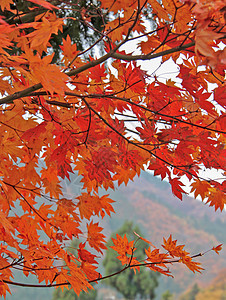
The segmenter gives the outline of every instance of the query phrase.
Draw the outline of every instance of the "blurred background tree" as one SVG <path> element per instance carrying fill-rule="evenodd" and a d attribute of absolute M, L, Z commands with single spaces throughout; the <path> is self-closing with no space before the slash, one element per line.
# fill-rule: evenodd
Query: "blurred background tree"
<path fill-rule="evenodd" d="M 171 291 L 167 290 L 162 294 L 161 299 L 162 300 L 174 300 L 173 294 L 169 292 Z"/>
<path fill-rule="evenodd" d="M 98 42 L 98 51 L 103 55 L 104 43 L 104 33 L 105 24 L 111 17 L 107 10 L 104 11 L 100 9 L 101 1 L 91 0 L 51 0 L 51 4 L 60 8 L 59 10 L 55 10 L 56 15 L 61 18 L 65 18 L 65 23 L 63 27 L 63 32 L 59 31 L 57 35 L 54 34 L 50 42 L 52 47 L 51 51 L 55 53 L 52 63 L 56 62 L 60 57 L 62 41 L 64 38 L 65 40 L 68 34 L 73 44 L 76 43 L 77 49 L 79 51 L 84 51 L 89 50 L 86 57 L 89 58 L 88 54 L 94 55 L 95 50 L 92 46 Z M 14 0 L 10 7 L 15 11 L 0 10 L 0 14 L 6 18 L 5 21 L 10 24 L 22 24 L 37 21 L 46 14 L 48 10 L 31 2 L 23 0 Z M 154 24 L 152 16 L 152 8 L 149 6 L 143 10 L 146 20 L 145 25 L 153 28 Z M 12 50 L 14 55 L 18 50 L 16 43 Z M 22 29 L 26 34 L 30 33 L 31 28 Z"/>
<path fill-rule="evenodd" d="M 139 272 L 135 274 L 133 270 L 128 269 L 125 271 L 117 275 L 105 280 L 105 284 L 115 289 L 123 295 L 127 299 L 135 299 L 137 296 L 140 299 L 155 299 L 155 290 L 158 286 L 158 279 L 160 274 L 146 269 L 145 267 L 141 267 Z M 112 249 L 110 247 L 103 262 L 103 267 L 104 265 L 106 275 L 114 273 L 121 270 L 122 266 L 119 260 L 116 259 L 116 252 Z M 123 225 L 117 232 L 113 233 L 111 237 L 115 238 L 116 233 L 122 236 L 126 235 L 129 241 L 134 239 L 134 231 L 142 236 L 142 235 L 138 226 L 134 226 L 132 222 L 126 221 Z M 149 247 L 146 243 L 140 240 L 136 246 L 137 250 L 135 255 L 138 261 L 145 259 L 144 249 Z M 108 240 L 108 246 L 112 246 L 113 244 L 111 239 Z"/>
<path fill-rule="evenodd" d="M 98 299 L 97 296 L 97 290 L 92 290 L 88 293 L 82 292 L 80 293 L 79 297 L 77 296 L 73 290 L 68 290 L 64 289 L 63 291 L 59 288 L 55 290 L 53 294 L 52 300 L 75 300 L 79 299 L 80 300 L 94 300 Z"/>
<path fill-rule="evenodd" d="M 108 17 L 108 12 L 105 13 L 99 10 L 100 3 L 99 1 L 91 0 L 54 0 L 50 3 L 61 8 L 55 12 L 58 16 L 65 19 L 65 23 L 63 27 L 63 32 L 59 31 L 57 35 L 54 35 L 50 42 L 55 54 L 53 61 L 54 62 L 59 58 L 61 50 L 59 45 L 62 45 L 62 39 L 66 39 L 67 35 L 70 36 L 72 43 L 76 43 L 77 47 L 77 50 L 82 51 L 94 44 L 101 36 L 101 32 L 103 31 L 105 22 Z M 35 21 L 47 13 L 47 9 L 46 9 L 28 1 L 20 0 L 15 0 L 11 6 L 14 10 L 14 13 L 4 10 L 4 13 L 0 8 L 0 13 L 4 16 L 9 24 L 21 24 Z M 30 33 L 30 29 L 23 29 L 26 34 Z M 104 44 L 98 46 L 101 53 L 101 48 Z M 14 50 L 17 51 L 16 44 Z"/>

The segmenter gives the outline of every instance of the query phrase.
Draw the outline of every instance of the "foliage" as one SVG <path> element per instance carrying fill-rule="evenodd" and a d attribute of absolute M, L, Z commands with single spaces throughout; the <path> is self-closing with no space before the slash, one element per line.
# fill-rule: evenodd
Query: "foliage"
<path fill-rule="evenodd" d="M 219 300 L 224 300 L 226 297 L 225 298 L 226 292 L 226 269 L 223 269 L 210 284 L 206 287 L 202 289 L 196 284 L 189 290 L 183 295 L 180 298 L 180 300 L 205 300 L 203 299 L 210 300 L 214 299 Z"/>
<path fill-rule="evenodd" d="M 93 300 L 97 299 L 97 290 L 91 290 L 89 293 L 81 292 L 79 296 L 77 296 L 73 290 L 64 289 L 66 290 L 62 291 L 59 287 L 58 289 L 54 291 L 52 300 L 78 300 L 76 299 L 85 300 Z"/>
<path fill-rule="evenodd" d="M 131 270 L 127 270 L 119 274 L 115 277 L 111 277 L 105 281 L 105 285 L 106 284 L 114 288 L 119 292 L 127 299 L 135 299 L 138 295 L 140 299 L 155 299 L 155 290 L 158 285 L 158 279 L 159 273 L 152 272 L 148 270 L 142 268 L 136 273 Z M 113 250 L 109 250 L 106 254 L 103 264 L 105 268 L 105 274 L 111 274 L 117 272 L 121 270 L 121 266 L 120 261 L 116 258 Z M 134 237 L 134 232 L 141 234 L 139 228 L 139 227 L 133 225 L 133 223 L 126 221 L 118 231 L 117 229 L 117 234 L 121 236 L 126 235 L 130 242 Z M 141 261 L 145 258 L 145 254 L 143 249 L 148 248 L 146 244 L 141 240 L 139 243 L 138 248 L 136 252 L 137 259 Z M 113 245 L 111 238 L 108 243 L 109 247 Z M 116 233 L 113 233 L 111 237 L 112 238 L 115 237 Z"/>
<path fill-rule="evenodd" d="M 184 293 L 186 294 L 182 296 L 181 295 L 180 300 L 195 300 L 198 293 L 199 293 L 200 289 L 197 283 L 195 283 L 187 293 Z"/>
<path fill-rule="evenodd" d="M 116 200 L 115 210 L 116 214 L 111 218 L 105 220 L 102 224 L 106 231 L 104 232 L 112 232 L 117 230 L 118 226 L 122 225 L 127 216 L 141 226 L 143 234 L 151 237 L 152 244 L 158 244 L 159 238 L 163 236 L 167 236 L 173 233 L 174 238 L 183 243 L 185 243 L 189 252 L 196 253 L 201 249 L 207 249 L 214 244 L 226 243 L 226 237 L 223 233 L 226 221 L 226 212 L 215 211 L 202 203 L 202 202 L 186 196 L 182 202 L 175 201 L 175 197 L 171 194 L 170 185 L 166 182 L 159 179 L 151 175 L 146 172 L 142 172 L 139 178 L 136 178 L 126 186 L 122 186 L 114 192 L 111 192 L 112 199 Z M 224 246 L 219 256 L 209 254 L 202 257 L 202 264 L 206 271 L 201 274 L 194 274 L 191 272 L 185 272 L 185 267 L 181 264 L 176 266 L 173 271 L 174 279 L 162 276 L 156 293 L 160 295 L 167 290 L 174 294 L 176 300 L 189 286 L 191 286 L 198 280 L 201 285 L 205 285 L 215 277 L 217 272 L 226 266 L 226 250 Z M 222 231 L 222 235 L 217 234 Z"/>
<path fill-rule="evenodd" d="M 0 100 L 0 170 L 1 198 L 0 217 L 1 253 L 0 294 L 5 296 L 11 284 L 27 285 L 13 281 L 13 269 L 20 269 L 27 277 L 30 273 L 37 276 L 41 286 L 71 286 L 77 294 L 91 288 L 91 283 L 105 279 L 96 270 L 98 264 L 97 259 L 106 247 L 106 241 L 96 217 L 102 218 L 113 213 L 112 201 L 108 195 L 99 196 L 98 188 L 113 189 L 118 185 L 126 183 L 146 167 L 170 182 L 173 194 L 180 199 L 185 192 L 182 178 L 187 177 L 192 192 L 217 209 L 223 210 L 225 202 L 225 183 L 201 175 L 202 168 L 222 170 L 225 175 L 225 87 L 224 83 L 225 49 L 220 48 L 224 41 L 225 1 L 163 0 L 161 5 L 155 0 L 120 1 L 106 0 L 100 2 L 98 13 L 103 21 L 107 12 L 111 16 L 103 28 L 98 39 L 84 51 L 80 51 L 69 35 L 62 41 L 60 58 L 54 63 L 54 47 L 50 44 L 63 29 L 70 16 L 60 17 L 61 7 L 58 1 L 28 0 L 35 5 L 22 12 L 15 8 L 13 0 L 0 1 L 1 11 L 10 13 L 10 19 L 0 16 L 0 92 L 3 96 Z M 129 242 L 127 238 L 117 235 L 113 247 L 123 265 L 121 272 L 131 268 L 135 270 L 144 267 L 171 276 L 168 265 L 172 263 L 182 263 L 195 273 L 203 269 L 194 259 L 203 254 L 191 255 L 171 237 L 163 240 L 162 250 L 138 235 L 137 240 L 142 240 L 149 245 L 144 262 L 140 262 L 136 257 L 135 241 Z M 150 74 L 138 65 L 138 60 L 153 61 L 157 58 L 161 60 L 159 68 L 168 61 L 173 61 L 178 71 L 175 82 L 171 80 L 162 81 L 157 72 Z M 82 175 L 83 191 L 80 196 L 71 199 L 64 195 L 61 185 L 62 180 L 75 171 Z M 84 238 L 79 247 L 79 258 L 67 252 L 65 243 L 72 238 Z M 150 32 L 146 24 L 147 8 L 152 9 L 156 27 Z M 140 54 L 127 53 L 122 49 L 131 41 L 135 42 Z M 100 42 L 105 43 L 104 54 L 91 56 L 91 50 Z M 88 28 L 94 31 L 90 14 L 80 9 Z M 45 12 L 36 14 L 36 6 L 45 8 Z M 27 17 L 32 12 L 37 16 L 27 22 Z M 24 212 L 20 215 L 16 212 L 19 205 Z M 211 249 L 219 253 L 220 245 Z M 87 243 L 93 250 L 84 250 Z M 210 82 L 215 85 L 209 90 Z"/>
<path fill-rule="evenodd" d="M 168 290 L 166 291 L 162 294 L 161 300 L 173 300 L 173 296 Z"/>
<path fill-rule="evenodd" d="M 58 31 L 57 34 L 52 35 L 50 42 L 54 52 L 54 57 L 52 62 L 58 60 L 62 49 L 58 46 L 62 45 L 62 41 L 69 36 L 72 42 L 76 44 L 78 50 L 82 51 L 93 44 L 96 40 L 101 37 L 101 32 L 108 17 L 107 12 L 103 17 L 99 12 L 99 4 L 95 1 L 90 0 L 86 1 L 82 0 L 78 1 L 69 0 L 65 1 L 56 0 L 51 2 L 61 8 L 54 10 L 57 16 L 65 20 L 61 31 Z M 8 24 L 21 24 L 33 22 L 41 15 L 45 14 L 49 9 L 46 7 L 38 6 L 34 3 L 27 1 L 18 0 L 9 6 L 14 10 L 0 10 L 1 14 L 6 18 Z M 15 53 L 21 49 L 17 47 L 15 42 L 13 49 L 7 49 L 10 54 Z M 24 28 L 24 32 L 28 35 L 31 31 L 28 25 L 28 28 Z M 99 47 L 104 46 L 102 43 Z M 88 18 L 90 22 L 86 22 Z M 44 51 L 42 54 L 45 55 Z"/>
<path fill-rule="evenodd" d="M 93 300 L 97 299 L 97 290 L 93 289 L 90 291 L 88 292 L 90 293 L 81 292 L 79 296 L 77 296 L 73 290 L 69 289 L 68 288 L 63 290 L 60 287 L 53 292 L 53 295 L 52 300 L 78 300 L 76 299 L 85 300 Z M 67 250 L 67 251 L 73 255 L 77 258 L 78 258 L 78 252 L 77 250 L 79 246 L 80 242 L 77 238 L 76 240 L 73 240 Z"/>

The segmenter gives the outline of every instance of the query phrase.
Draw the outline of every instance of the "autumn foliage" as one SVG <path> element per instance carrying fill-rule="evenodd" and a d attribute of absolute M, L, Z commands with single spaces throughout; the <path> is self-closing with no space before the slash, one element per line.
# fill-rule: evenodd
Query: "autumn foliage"
<path fill-rule="evenodd" d="M 226 106 L 224 72 L 226 59 L 225 40 L 225 0 L 161 0 L 138 0 L 134 1 L 104 0 L 99 4 L 92 4 L 92 9 L 81 9 L 81 22 L 95 32 L 90 20 L 98 14 L 103 20 L 102 29 L 97 40 L 84 51 L 79 51 L 68 35 L 60 45 L 61 56 L 55 63 L 51 39 L 62 31 L 67 18 L 61 18 L 58 11 L 68 9 L 67 1 L 28 0 L 31 4 L 29 11 L 23 12 L 18 10 L 13 0 L 0 0 L 1 12 L 10 12 L 11 18 L 0 17 L 0 184 L 0 294 L 5 296 L 11 284 L 21 284 L 13 281 L 13 269 L 18 269 L 26 275 L 33 274 L 37 276 L 41 286 L 53 286 L 72 287 L 77 294 L 92 287 L 90 283 L 105 279 L 96 270 L 98 265 L 97 260 L 106 248 L 106 241 L 96 217 L 102 218 L 113 213 L 112 201 L 107 194 L 99 197 L 99 188 L 110 189 L 129 181 L 146 168 L 169 181 L 175 196 L 182 200 L 185 179 L 194 194 L 216 209 L 223 210 L 225 203 L 226 181 L 210 178 L 201 171 L 218 169 L 224 177 L 226 164 L 225 133 L 226 122 L 225 111 Z M 184 263 L 192 272 L 200 272 L 203 268 L 193 259 L 203 254 L 191 255 L 171 237 L 163 239 L 162 251 L 144 238 L 135 235 L 135 241 L 129 242 L 126 237 L 116 236 L 113 247 L 122 263 L 122 269 L 146 267 L 171 277 L 169 265 L 177 262 Z M 155 69 L 147 71 L 140 65 L 140 61 L 154 61 L 159 60 L 158 70 L 169 61 L 174 64 L 177 72 L 176 80 L 162 80 Z M 83 191 L 78 197 L 67 198 L 62 188 L 62 180 L 74 172 L 82 176 Z M 136 250 L 139 238 L 150 244 L 145 261 L 136 261 Z M 76 237 L 82 241 L 78 250 L 78 258 L 65 251 L 68 241 Z M 136 45 L 136 53 L 125 51 L 132 42 Z M 102 51 L 91 52 L 99 43 L 106 45 Z M 147 26 L 147 13 L 152 19 L 152 29 Z M 218 253 L 222 246 L 217 246 L 211 249 Z M 34 17 L 28 19 L 23 18 L 32 12 Z M 111 16 L 106 20 L 105 14 Z"/>

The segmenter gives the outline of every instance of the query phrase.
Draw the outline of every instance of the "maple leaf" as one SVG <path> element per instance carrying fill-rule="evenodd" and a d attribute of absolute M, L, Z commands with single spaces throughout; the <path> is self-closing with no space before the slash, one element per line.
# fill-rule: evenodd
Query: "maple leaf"
<path fill-rule="evenodd" d="M 94 207 L 95 203 L 94 205 L 93 197 L 89 194 L 85 193 L 82 193 L 81 196 L 80 196 L 77 198 L 79 201 L 77 205 L 79 209 L 82 220 L 84 217 L 88 219 L 93 215 Z"/>
<path fill-rule="evenodd" d="M 207 62 L 211 67 L 215 67 L 217 64 L 217 55 L 213 48 L 214 45 L 213 40 L 215 40 L 219 39 L 223 37 L 223 34 L 212 32 L 214 31 L 205 30 L 202 28 L 198 28 L 196 32 L 196 41 L 195 50 L 197 55 L 200 59 L 202 62 L 203 58 L 201 57 L 205 57 Z"/>
<path fill-rule="evenodd" d="M 10 4 L 13 4 L 13 1 L 11 0 L 2 0 L 0 3 L 1 9 L 3 12 L 6 8 L 6 10 L 10 10 Z"/>
<path fill-rule="evenodd" d="M 15 230 L 15 229 L 10 221 L 6 218 L 4 213 L 1 210 L 0 213 L 0 220 L 2 229 L 0 230 L 4 230 L 6 234 L 10 234 L 10 232 L 14 232 Z"/>
<path fill-rule="evenodd" d="M 172 189 L 172 191 L 176 197 L 177 196 L 181 201 L 182 199 L 182 193 L 186 193 L 185 194 L 187 193 L 180 187 L 185 185 L 180 181 L 179 182 L 178 178 L 173 178 L 175 179 L 171 179 L 170 182 Z"/>
<path fill-rule="evenodd" d="M 61 193 L 62 195 L 61 187 L 59 183 L 58 174 L 57 170 L 55 168 L 51 167 L 50 167 L 46 169 L 43 168 L 41 171 L 41 177 L 45 188 L 45 192 L 48 193 L 50 193 L 50 197 L 53 197 L 58 198 Z"/>
<path fill-rule="evenodd" d="M 127 66 L 126 71 L 123 75 L 120 76 L 120 80 L 121 78 L 127 85 L 131 87 L 131 90 L 137 93 L 142 93 L 145 86 L 145 80 L 144 75 L 145 73 L 139 69 L 141 68 L 136 66 L 132 68 L 132 66 L 131 64 Z"/>
<path fill-rule="evenodd" d="M 226 98 L 225 93 L 226 95 L 225 90 L 225 86 L 220 86 L 216 88 L 215 87 L 214 94 L 214 100 L 223 107 L 226 107 Z"/>
<path fill-rule="evenodd" d="M 99 215 L 99 212 L 102 218 L 105 216 L 105 211 L 110 217 L 111 212 L 115 212 L 111 204 L 111 203 L 115 202 L 109 198 L 108 199 L 108 195 L 104 195 L 100 197 L 96 194 L 92 196 L 92 195 L 86 193 L 82 193 L 82 195 L 78 197 L 79 201 L 77 205 L 80 211 L 81 217 L 82 218 L 84 217 L 88 219 L 93 215 Z"/>
<path fill-rule="evenodd" d="M 129 169 L 125 170 L 121 168 L 117 168 L 116 170 L 117 170 L 116 174 L 113 177 L 114 180 L 118 181 L 118 185 L 120 186 L 123 182 L 126 186 L 130 180 L 133 180 L 134 176 L 135 178 L 136 172 L 137 171 Z"/>
<path fill-rule="evenodd" d="M 159 267 L 165 267 L 167 266 L 163 263 L 169 259 L 169 255 L 164 253 L 160 253 L 160 250 L 158 249 L 151 250 L 151 247 L 147 248 L 149 249 L 145 249 L 145 254 L 146 252 L 147 257 L 146 261 L 149 262 L 158 264 Z"/>
<path fill-rule="evenodd" d="M 4 279 L 3 280 L 2 275 L 0 275 L 0 283 L 1 281 L 0 288 L 0 292 L 2 296 L 3 294 L 3 296 L 6 300 L 6 292 L 9 292 L 11 295 L 11 292 L 6 282 L 5 284 L 3 281 Z"/>
<path fill-rule="evenodd" d="M 154 170 L 154 174 L 155 176 L 160 175 L 162 180 L 168 175 L 170 175 L 170 172 L 168 168 L 163 162 L 159 160 L 154 160 L 156 161 L 151 162 L 149 166 L 148 167 L 149 170 Z"/>
<path fill-rule="evenodd" d="M 112 239 L 114 246 L 110 246 L 111 248 L 117 252 L 118 252 L 119 256 L 117 258 L 121 261 L 122 265 L 130 263 L 130 259 L 131 260 L 129 256 L 132 255 L 135 248 L 133 247 L 134 243 L 133 241 L 129 242 L 125 234 L 123 238 L 120 235 L 116 234 L 116 239 L 112 238 Z"/>
<path fill-rule="evenodd" d="M 110 8 L 112 12 L 113 11 L 115 13 L 117 13 L 119 9 L 120 10 L 121 10 L 122 4 L 122 2 L 120 1 L 116 1 L 112 2 L 111 0 L 105 0 L 104 2 L 103 0 L 102 7 L 106 8 Z"/>
<path fill-rule="evenodd" d="M 11 8 L 12 0 L 2 0 L 0 6 L 2 13 L 0 17 L 0 94 L 0 158 L 1 238 L 12 250 L 0 244 L 1 260 L 0 295 L 5 296 L 13 276 L 13 268 L 19 268 L 27 276 L 32 273 L 47 285 L 66 286 L 70 284 L 77 294 L 92 287 L 88 281 L 102 281 L 101 275 L 97 272 L 96 255 L 84 248 L 87 244 L 101 255 L 106 248 L 105 237 L 97 220 L 113 213 L 114 209 L 109 195 L 99 195 L 99 188 L 115 189 L 117 185 L 126 184 L 146 168 L 169 180 L 173 194 L 182 200 L 184 175 L 189 179 L 192 193 L 217 209 L 223 210 L 225 206 L 225 182 L 220 183 L 215 180 L 201 178 L 200 173 L 202 168 L 225 170 L 225 90 L 224 79 L 226 56 L 226 47 L 224 50 L 225 1 L 169 0 L 132 1 L 112 0 L 100 1 L 98 6 L 77 7 L 76 2 L 72 9 L 80 12 L 85 33 L 88 29 L 88 40 L 81 31 L 76 39 L 72 32 L 61 42 L 61 33 L 68 30 L 69 21 L 60 17 L 64 5 L 42 0 L 28 0 L 28 10 Z M 182 262 L 193 272 L 200 272 L 202 268 L 185 249 L 170 237 L 163 240 L 164 254 L 149 241 L 137 234 L 138 238 L 151 245 L 146 251 L 147 259 L 141 263 L 134 256 L 134 241 L 129 242 L 126 236 L 113 239 L 114 249 L 125 269 L 131 267 L 135 271 L 144 265 L 153 271 L 172 276 L 167 266 L 171 263 Z M 69 181 L 76 170 L 81 178 L 81 195 L 68 196 L 60 183 L 66 176 Z M 85 242 L 79 244 L 78 259 L 65 251 L 65 242 L 81 236 L 86 238 Z M 164 78 L 166 71 L 161 72 L 162 65 L 170 61 L 175 67 L 177 80 Z M 146 64 L 138 64 L 138 61 L 150 61 L 154 59 L 162 61 L 156 70 L 148 68 Z M 146 24 L 149 9 L 148 4 L 151 9 L 155 25 L 150 32 Z M 100 38 L 94 33 L 101 29 L 92 22 L 94 17 L 104 23 Z M 102 42 L 106 46 L 96 55 L 92 53 Z M 70 17 L 70 23 L 79 28 L 77 19 Z M 22 212 L 20 216 L 12 214 L 19 205 Z M 138 54 L 131 45 L 137 41 Z M 58 261 L 65 261 L 66 266 L 59 266 Z M 219 253 L 220 245 L 211 249 Z M 83 225 L 84 217 L 87 223 L 86 230 Z M 210 84 L 214 84 L 214 90 L 209 89 Z M 49 241 L 44 241 L 42 231 Z"/>
<path fill-rule="evenodd" d="M 127 171 L 130 168 L 136 171 L 137 169 L 138 164 L 142 157 L 141 156 L 140 152 L 137 150 L 126 150 L 124 151 L 126 152 L 122 151 L 123 155 L 121 155 L 120 160 L 120 165 L 122 165 Z"/>
<path fill-rule="evenodd" d="M 93 265 L 86 262 L 82 262 L 81 264 L 81 268 L 82 270 L 86 275 L 89 280 L 100 279 L 102 277 L 100 273 L 96 271 L 97 267 L 98 266 L 93 266 Z"/>
<path fill-rule="evenodd" d="M 58 164 L 58 175 L 62 178 L 64 179 L 66 176 L 69 180 L 70 179 L 69 174 L 70 173 L 68 172 L 73 173 L 72 168 L 70 164 L 70 161 L 66 159 L 63 162 L 62 160 L 60 164 Z"/>
<path fill-rule="evenodd" d="M 90 246 L 92 247 L 99 252 L 103 254 L 102 249 L 107 249 L 107 248 L 104 243 L 105 243 L 105 239 L 104 241 L 105 236 L 101 233 L 100 233 L 103 229 L 104 228 L 97 226 L 100 224 L 98 223 L 93 223 L 93 221 L 92 220 L 90 224 L 87 224 L 88 236 L 87 240 Z"/>
<path fill-rule="evenodd" d="M 91 159 L 85 161 L 86 165 L 86 169 L 87 169 L 89 173 L 89 177 L 91 180 L 94 179 L 101 184 L 102 184 L 105 179 L 111 179 L 111 173 L 114 172 L 114 168 L 117 164 L 116 157 L 116 153 L 111 149 L 107 147 L 102 147 L 97 151 L 93 151 L 92 156 L 92 160 L 89 160 Z"/>
<path fill-rule="evenodd" d="M 46 16 L 42 18 L 42 22 L 35 22 L 33 26 L 35 30 L 27 35 L 26 36 L 30 42 L 30 48 L 35 49 L 41 45 L 45 48 L 46 48 L 47 44 L 49 41 L 52 34 L 57 34 L 58 30 L 62 31 L 63 21 L 62 19 L 58 19 L 54 13 L 52 14 L 48 14 L 48 12 Z"/>
<path fill-rule="evenodd" d="M 54 9 L 59 9 L 59 8 L 46 1 L 42 0 L 29 0 L 27 1 L 32 2 L 46 8 L 51 10 Z"/>
<path fill-rule="evenodd" d="M 54 92 L 61 94 L 60 95 L 64 94 L 64 91 L 67 90 L 66 83 L 68 79 L 67 75 L 62 73 L 59 68 L 55 65 L 51 64 L 54 54 L 47 56 L 42 59 L 39 54 L 35 55 L 29 51 L 29 53 L 27 53 L 27 57 L 29 58 L 31 74 L 33 79 L 34 77 L 36 82 L 40 82 L 47 91 L 49 91 L 53 96 Z"/>
<path fill-rule="evenodd" d="M 161 6 L 157 0 L 151 0 L 150 3 L 156 18 L 157 15 L 160 19 L 169 20 L 168 10 L 167 12 L 164 7 L 162 5 Z"/>
<path fill-rule="evenodd" d="M 212 248 L 213 252 L 214 250 L 219 256 L 219 251 L 223 250 L 222 249 L 222 244 L 221 244 L 217 246 Z"/>
<path fill-rule="evenodd" d="M 163 239 L 164 241 L 164 245 L 162 245 L 169 253 L 172 257 L 183 257 L 188 254 L 188 253 L 183 250 L 184 246 L 185 245 L 177 245 L 177 240 L 172 240 L 172 236 L 171 234 L 167 241 L 164 237 Z"/>
<path fill-rule="evenodd" d="M 112 203 L 116 202 L 108 197 L 110 195 L 104 195 L 101 197 L 100 197 L 97 195 L 95 195 L 94 198 L 94 212 L 97 216 L 100 212 L 101 217 L 104 218 L 105 214 L 105 212 L 110 216 L 113 211 L 113 213 L 115 212 L 111 204 Z"/>
<path fill-rule="evenodd" d="M 97 82 L 102 82 L 102 81 L 106 76 L 107 75 L 106 70 L 104 64 L 100 65 L 98 65 L 93 68 L 94 72 L 91 74 L 90 78 L 91 78 Z M 91 57 L 90 59 L 92 60 Z"/>
<path fill-rule="evenodd" d="M 79 296 L 80 293 L 83 289 L 86 293 L 88 288 L 92 289 L 92 286 L 89 284 L 85 275 L 81 268 L 77 267 L 74 263 L 73 268 L 71 268 L 71 270 L 70 275 L 66 274 L 64 275 L 66 280 L 68 280 L 76 294 Z"/>
<path fill-rule="evenodd" d="M 193 273 L 197 272 L 201 273 L 204 269 L 200 266 L 201 264 L 197 262 L 192 261 L 192 258 L 188 256 L 185 256 L 181 258 L 181 262 L 185 264 Z"/>
<path fill-rule="evenodd" d="M 146 41 L 141 41 L 138 45 L 140 48 L 142 52 L 142 53 L 146 54 L 150 53 L 150 52 L 161 44 L 161 43 L 157 37 L 153 36 L 148 36 L 148 40 Z"/>
<path fill-rule="evenodd" d="M 203 201 L 204 199 L 208 194 L 209 192 L 209 190 L 211 187 L 211 185 L 206 181 L 202 181 L 197 179 L 194 183 L 191 184 L 192 187 L 191 192 L 195 192 L 194 194 L 196 199 L 199 194 L 201 197 Z"/>
<path fill-rule="evenodd" d="M 77 49 L 77 45 L 72 43 L 71 39 L 69 35 L 67 35 L 66 39 L 67 40 L 63 39 L 63 46 L 60 46 L 60 47 L 63 52 L 64 57 L 64 61 L 66 64 L 72 61 L 78 53 Z"/>
<path fill-rule="evenodd" d="M 40 123 L 42 124 L 36 124 L 38 125 L 33 128 L 29 129 L 25 132 L 23 133 L 22 138 L 23 139 L 25 139 L 31 142 L 36 139 L 40 137 L 39 136 L 43 133 L 45 133 L 46 129 L 46 127 L 47 123 L 45 122 Z"/>
<path fill-rule="evenodd" d="M 134 231 L 134 233 L 137 237 L 138 235 L 138 238 L 144 241 L 152 246 L 152 247 L 156 248 L 150 241 L 142 237 L 137 233 Z"/>
<path fill-rule="evenodd" d="M 79 258 L 84 262 L 87 262 L 91 264 L 97 264 L 96 260 L 94 259 L 98 256 L 92 254 L 88 251 L 85 248 L 84 250 L 85 244 L 86 243 L 80 243 L 79 245 L 78 254 Z"/>
<path fill-rule="evenodd" d="M 215 207 L 215 211 L 219 208 L 222 212 L 226 203 L 226 197 L 225 193 L 217 189 L 213 188 L 210 189 L 210 194 L 206 202 L 210 204 L 210 206 L 214 206 Z"/>

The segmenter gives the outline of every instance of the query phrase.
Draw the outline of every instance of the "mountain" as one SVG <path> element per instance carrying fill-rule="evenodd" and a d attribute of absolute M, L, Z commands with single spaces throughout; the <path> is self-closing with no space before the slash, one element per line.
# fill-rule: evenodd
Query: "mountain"
<path fill-rule="evenodd" d="M 135 178 L 134 182 L 129 183 L 127 187 L 121 187 L 115 192 L 111 192 L 112 199 L 116 201 L 114 207 L 116 214 L 109 218 L 103 226 L 107 235 L 116 230 L 122 225 L 125 219 L 132 221 L 139 226 L 147 239 L 157 246 L 162 244 L 162 237 L 168 238 L 170 234 L 177 240 L 179 244 L 186 244 L 186 248 L 193 254 L 204 252 L 216 245 L 226 243 L 226 235 L 225 231 L 226 219 L 226 212 L 217 211 L 201 202 L 190 197 L 184 197 L 183 202 L 173 196 L 170 186 L 168 183 L 157 178 L 146 172 L 143 172 L 140 177 Z M 168 289 L 177 295 L 185 290 L 197 281 L 201 287 L 207 285 L 219 272 L 222 268 L 226 267 L 226 251 L 224 248 L 219 256 L 212 252 L 208 253 L 202 257 L 197 257 L 205 269 L 202 274 L 194 274 L 180 264 L 171 267 L 175 279 L 167 278 L 161 275 L 159 293 Z"/>
<path fill-rule="evenodd" d="M 181 201 L 172 195 L 171 189 L 168 183 L 157 178 L 146 172 L 142 172 L 140 178 L 137 177 L 126 186 L 121 186 L 115 191 L 108 192 L 115 202 L 113 205 L 116 213 L 100 221 L 100 225 L 104 228 L 104 232 L 107 238 L 114 232 L 121 227 L 125 220 L 131 220 L 140 227 L 144 237 L 148 239 L 157 246 L 162 244 L 162 237 L 168 238 L 171 233 L 174 239 L 177 239 L 179 244 L 186 244 L 186 248 L 193 254 L 204 252 L 212 247 L 222 243 L 226 243 L 225 224 L 226 226 L 226 213 L 217 211 L 201 202 L 190 197 L 186 197 Z M 160 284 L 157 295 L 161 295 L 164 291 L 168 290 L 177 297 L 196 282 L 202 287 L 206 286 L 226 265 L 226 251 L 224 247 L 219 256 L 212 251 L 203 256 L 198 258 L 205 269 L 202 274 L 194 274 L 186 268 L 179 264 L 171 267 L 173 271 L 174 279 L 162 276 L 159 278 Z M 43 299 L 51 299 L 51 290 L 47 289 L 29 289 L 13 287 L 13 296 L 7 295 L 6 299 L 11 300 L 28 299 L 37 300 L 41 298 L 45 295 Z M 78 175 L 74 175 L 70 181 L 64 181 L 64 188 L 67 194 L 75 199 L 80 192 L 81 186 Z M 22 283 L 22 278 L 18 280 Z"/>
<path fill-rule="evenodd" d="M 225 299 L 226 291 L 226 268 L 219 272 L 219 273 L 217 277 L 206 287 L 202 289 L 196 284 L 185 292 L 179 299 L 180 300 L 188 300 L 192 299 L 199 300 L 221 300 Z"/>

